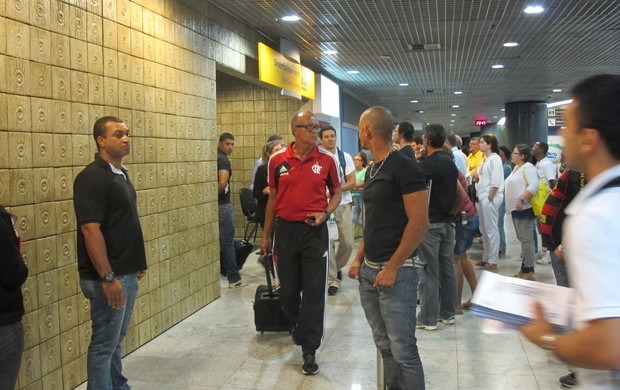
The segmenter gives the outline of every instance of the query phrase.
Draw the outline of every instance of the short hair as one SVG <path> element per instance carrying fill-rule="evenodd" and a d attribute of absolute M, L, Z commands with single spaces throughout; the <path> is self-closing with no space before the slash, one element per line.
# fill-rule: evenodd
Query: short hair
<path fill-rule="evenodd" d="M 414 129 L 413 125 L 409 122 L 405 121 L 398 123 L 398 133 L 408 142 L 412 142 L 414 133 Z"/>
<path fill-rule="evenodd" d="M 451 147 L 453 147 L 457 146 L 456 135 L 453 131 L 448 131 L 447 134 L 446 138 Z"/>
<path fill-rule="evenodd" d="M 98 137 L 101 136 L 105 138 L 106 132 L 105 128 L 108 122 L 123 123 L 125 122 L 121 119 L 114 116 L 105 116 L 98 119 L 95 123 L 93 127 L 93 137 L 96 143 L 97 148 L 99 151 L 99 146 L 97 140 Z"/>
<path fill-rule="evenodd" d="M 414 136 L 412 142 L 414 142 L 419 145 L 422 145 L 423 143 L 423 139 L 422 135 L 418 135 L 420 134 Z"/>
<path fill-rule="evenodd" d="M 234 140 L 234 138 L 233 134 L 227 132 L 223 132 L 219 137 L 219 142 L 223 142 L 225 140 L 229 139 Z"/>
<path fill-rule="evenodd" d="M 440 124 L 430 124 L 425 127 L 425 138 L 429 143 L 431 147 L 438 149 L 442 148 L 445 142 L 446 138 L 446 131 L 444 127 Z"/>
<path fill-rule="evenodd" d="M 362 165 L 364 168 L 367 167 L 368 163 L 368 159 L 366 153 L 362 151 L 357 153 L 356 156 L 359 156 L 362 160 Z"/>
<path fill-rule="evenodd" d="M 273 140 L 269 142 L 268 142 L 263 146 L 262 151 L 262 160 L 263 164 L 266 164 L 273 150 L 276 146 L 280 144 L 280 140 Z"/>
<path fill-rule="evenodd" d="M 478 137 L 471 137 L 469 141 L 470 142 L 474 141 L 479 142 L 480 138 Z"/>
<path fill-rule="evenodd" d="M 502 145 L 498 147 L 500 148 L 499 149 L 504 152 L 505 155 L 507 160 L 510 160 L 511 152 L 508 147 L 504 146 L 506 145 Z"/>
<path fill-rule="evenodd" d="M 485 133 L 481 137 L 486 143 L 491 145 L 491 149 L 493 153 L 499 154 L 499 146 L 498 141 L 494 134 L 489 133 Z M 471 139 L 474 140 L 474 138 Z"/>
<path fill-rule="evenodd" d="M 442 150 L 453 162 L 455 159 L 455 158 L 454 154 L 449 146 L 444 144 L 443 146 L 442 144 Z"/>
<path fill-rule="evenodd" d="M 545 157 L 548 151 L 549 147 L 547 143 L 542 141 L 538 141 L 535 143 L 538 143 L 539 147 L 544 153 Z"/>
<path fill-rule="evenodd" d="M 463 141 L 461 137 L 459 135 L 455 135 L 456 140 L 456 144 L 457 148 L 461 149 L 463 145 Z"/>
<path fill-rule="evenodd" d="M 273 134 L 269 136 L 267 140 L 267 143 L 274 141 L 281 141 L 285 138 L 279 134 Z"/>
<path fill-rule="evenodd" d="M 616 159 L 620 159 L 620 131 L 618 131 L 618 125 L 620 122 L 620 110 L 617 109 L 620 105 L 620 75 L 606 74 L 602 74 L 587 78 L 576 85 L 571 92 L 571 94 L 576 102 L 576 111 L 578 124 L 580 129 L 587 128 L 592 128 L 597 130 L 607 147 L 609 151 Z"/>
<path fill-rule="evenodd" d="M 525 144 L 517 144 L 515 147 L 518 151 L 524 158 L 524 162 L 529 162 L 531 159 L 531 150 L 529 146 Z"/>
<path fill-rule="evenodd" d="M 322 138 L 322 136 L 325 131 L 333 131 L 335 136 L 337 137 L 336 131 L 334 127 L 330 125 L 328 125 L 326 126 L 321 128 L 319 132 L 319 138 L 323 139 Z"/>
<path fill-rule="evenodd" d="M 394 122 L 392 113 L 386 108 L 381 106 L 373 106 L 363 112 L 360 118 L 360 122 L 365 121 L 364 124 L 372 129 L 377 136 L 385 141 L 391 142 Z"/>

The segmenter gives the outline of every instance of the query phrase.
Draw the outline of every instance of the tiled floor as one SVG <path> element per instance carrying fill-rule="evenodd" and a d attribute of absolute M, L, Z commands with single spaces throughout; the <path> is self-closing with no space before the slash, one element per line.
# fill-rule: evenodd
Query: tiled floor
<path fill-rule="evenodd" d="M 228 291 L 226 282 L 222 278 L 222 297 L 123 359 L 125 374 L 134 390 L 171 389 L 269 389 L 376 390 L 376 352 L 369 329 L 360 305 L 356 282 L 347 278 L 337 296 L 328 297 L 325 340 L 317 355 L 321 373 L 314 376 L 304 376 L 301 372 L 301 354 L 287 333 L 257 333 L 254 328 L 252 303 L 256 286 L 263 283 L 264 272 L 256 262 L 256 255 L 251 255 L 241 274 L 250 282 L 250 287 Z M 487 335 L 480 332 L 481 320 L 466 311 L 453 326 L 439 324 L 439 329 L 433 332 L 420 330 L 416 332 L 425 373 L 426 389 L 454 389 L 559 389 L 558 377 L 568 372 L 563 365 L 549 360 L 549 355 L 518 335 Z M 508 255 L 500 259 L 499 274 L 511 275 L 518 270 L 520 249 L 512 231 L 512 221 L 507 217 Z M 551 265 L 536 265 L 536 280 L 543 282 L 554 283 Z M 481 244 L 475 244 L 469 255 L 476 260 L 481 255 Z M 464 294 L 464 300 L 470 296 L 468 289 Z"/>

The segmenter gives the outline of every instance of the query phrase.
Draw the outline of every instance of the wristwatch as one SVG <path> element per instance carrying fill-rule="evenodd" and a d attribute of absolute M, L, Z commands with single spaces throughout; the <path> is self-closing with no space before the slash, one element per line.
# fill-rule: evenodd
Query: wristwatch
<path fill-rule="evenodd" d="M 111 282 L 115 280 L 115 276 L 114 272 L 110 271 L 108 272 L 107 272 L 99 279 L 103 282 L 107 282 L 107 283 Z"/>
<path fill-rule="evenodd" d="M 540 345 L 543 349 L 551 351 L 554 351 L 558 336 L 554 334 L 548 334 L 541 336 L 539 339 Z"/>

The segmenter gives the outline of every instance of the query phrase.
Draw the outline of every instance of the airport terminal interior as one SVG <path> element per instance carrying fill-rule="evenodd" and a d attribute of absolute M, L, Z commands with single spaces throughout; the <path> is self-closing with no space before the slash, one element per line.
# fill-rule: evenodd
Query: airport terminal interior
<path fill-rule="evenodd" d="M 300 110 L 312 110 L 321 123 L 335 126 L 339 147 L 352 155 L 359 151 L 359 115 L 370 106 L 382 105 L 393 111 L 395 122 L 410 121 L 418 134 L 427 123 L 440 123 L 466 140 L 490 131 L 506 146 L 548 139 L 558 161 L 562 140 L 558 134 L 572 86 L 584 78 L 599 73 L 617 73 L 620 66 L 620 3 L 616 0 L 443 0 L 429 1 L 373 0 L 3 0 L 0 4 L 0 204 L 17 216 L 15 227 L 29 274 L 23 287 L 25 345 L 17 386 L 18 390 L 86 389 L 86 355 L 91 338 L 90 307 L 80 288 L 77 263 L 73 181 L 97 152 L 92 126 L 98 118 L 110 115 L 121 118 L 129 126 L 131 150 L 123 161 L 137 193 L 137 205 L 148 260 L 148 275 L 142 280 L 127 337 L 123 342 L 124 370 L 133 389 L 374 389 L 377 385 L 376 351 L 360 303 L 355 281 L 346 279 L 339 294 L 327 298 L 326 334 L 318 356 L 321 373 L 308 378 L 300 373 L 301 355 L 286 333 L 256 333 L 253 324 L 252 302 L 256 287 L 265 280 L 253 253 L 241 273 L 250 286 L 230 291 L 220 273 L 217 191 L 217 146 L 219 134 L 229 132 L 235 136 L 230 185 L 235 216 L 235 237 L 243 237 L 246 220 L 237 194 L 252 182 L 252 169 L 268 137 L 276 132 L 292 142 L 291 117 Z M 568 369 L 516 334 L 491 336 L 481 333 L 481 320 L 466 311 L 454 325 L 417 333 L 428 389 L 554 389 Z M 498 274 L 511 275 L 518 270 L 520 255 L 510 220 L 505 222 L 510 242 L 506 256 L 500 259 Z M 555 283 L 550 265 L 536 266 L 537 281 Z M 480 260 L 480 243 L 471 250 L 471 259 Z"/>

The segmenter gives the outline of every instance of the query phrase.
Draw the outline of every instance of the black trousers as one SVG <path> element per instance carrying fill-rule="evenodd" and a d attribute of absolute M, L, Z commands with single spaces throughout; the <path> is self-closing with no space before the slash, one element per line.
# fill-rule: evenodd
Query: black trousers
<path fill-rule="evenodd" d="M 313 227 L 301 222 L 289 222 L 278 218 L 275 225 L 274 252 L 278 267 L 278 275 L 280 279 L 280 297 L 285 314 L 293 326 L 295 342 L 302 347 L 302 352 L 313 352 L 320 347 L 323 338 L 325 314 L 328 244 L 328 229 L 325 223 L 317 227 Z"/>

